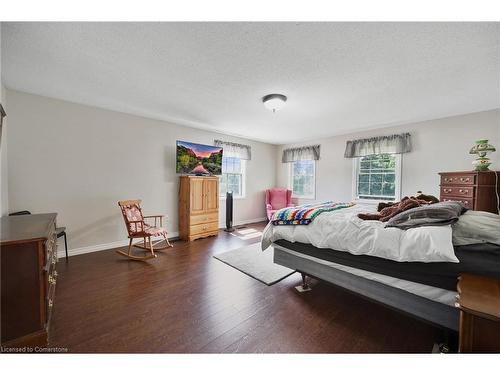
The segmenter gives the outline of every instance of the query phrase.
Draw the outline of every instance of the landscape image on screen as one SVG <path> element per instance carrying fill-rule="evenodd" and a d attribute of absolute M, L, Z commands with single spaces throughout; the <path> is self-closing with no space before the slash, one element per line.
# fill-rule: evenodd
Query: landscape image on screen
<path fill-rule="evenodd" d="M 222 159 L 223 149 L 220 147 L 199 144 L 182 141 L 177 141 L 177 165 L 176 169 L 177 173 L 204 175 L 220 175 L 222 167 Z"/>

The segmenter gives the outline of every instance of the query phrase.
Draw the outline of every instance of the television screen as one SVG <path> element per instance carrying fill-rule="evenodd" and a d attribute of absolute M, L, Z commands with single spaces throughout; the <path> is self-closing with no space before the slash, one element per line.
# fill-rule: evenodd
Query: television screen
<path fill-rule="evenodd" d="M 220 175 L 222 172 L 222 159 L 223 149 L 220 147 L 193 143 L 182 141 L 177 141 L 177 162 L 176 169 L 177 173 L 204 175 Z"/>

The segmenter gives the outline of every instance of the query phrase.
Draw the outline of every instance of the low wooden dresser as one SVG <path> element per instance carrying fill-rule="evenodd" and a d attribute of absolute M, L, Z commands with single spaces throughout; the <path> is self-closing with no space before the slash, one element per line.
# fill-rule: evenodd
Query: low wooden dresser
<path fill-rule="evenodd" d="M 56 266 L 57 262 L 56 213 L 16 216 L 1 217 L 0 253 L 1 259 L 1 346 L 6 347 L 42 347 L 48 345 L 48 332 L 54 301 L 57 275 Z"/>
<path fill-rule="evenodd" d="M 474 352 L 479 353 L 484 352 L 500 353 L 500 280 L 468 274 L 462 274 L 459 278 L 457 289 L 459 293 L 456 305 L 460 310 L 459 352 L 470 353 Z"/>
<path fill-rule="evenodd" d="M 486 211 L 498 214 L 499 204 L 497 193 L 500 197 L 500 172 L 496 171 L 467 171 L 463 172 L 440 172 L 440 201 L 459 201 L 468 209 L 480 211 Z"/>

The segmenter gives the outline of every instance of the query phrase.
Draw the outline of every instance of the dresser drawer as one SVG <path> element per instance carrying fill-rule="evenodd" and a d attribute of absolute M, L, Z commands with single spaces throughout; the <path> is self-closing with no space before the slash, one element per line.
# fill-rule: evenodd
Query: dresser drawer
<path fill-rule="evenodd" d="M 191 236 L 194 235 L 206 233 L 211 232 L 218 231 L 218 222 L 211 222 L 211 223 L 192 225 L 189 228 L 189 233 Z"/>
<path fill-rule="evenodd" d="M 466 208 L 470 209 L 474 209 L 474 200 L 471 198 L 464 197 L 450 196 L 445 196 L 441 195 L 440 200 L 444 202 L 449 201 L 456 201 L 462 203 Z"/>
<path fill-rule="evenodd" d="M 214 222 L 218 222 L 218 213 L 209 213 L 205 214 L 199 215 L 194 215 L 190 217 L 190 224 L 193 225 L 208 223 Z"/>
<path fill-rule="evenodd" d="M 474 195 L 474 187 L 472 186 L 441 186 L 440 192 L 441 196 L 446 196 L 444 195 L 452 196 L 473 197 Z"/>
<path fill-rule="evenodd" d="M 476 175 L 474 174 L 442 174 L 441 177 L 441 185 L 473 185 L 477 182 L 475 181 Z"/>

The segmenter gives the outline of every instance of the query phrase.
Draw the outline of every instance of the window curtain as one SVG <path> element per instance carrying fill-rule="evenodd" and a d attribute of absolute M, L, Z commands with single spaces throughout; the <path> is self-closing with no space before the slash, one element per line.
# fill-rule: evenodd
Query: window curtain
<path fill-rule="evenodd" d="M 398 154 L 410 152 L 412 148 L 411 145 L 411 136 L 408 132 L 403 134 L 399 134 L 354 140 L 347 141 L 344 157 L 347 158 L 353 158 L 376 154 L 390 153 L 394 153 Z"/>
<path fill-rule="evenodd" d="M 234 157 L 239 158 L 245 160 L 251 160 L 251 146 L 247 145 L 229 142 L 224 141 L 220 140 L 215 140 L 214 142 L 215 146 L 222 147 L 223 149 L 223 156 L 228 157 Z"/>
<path fill-rule="evenodd" d="M 307 146 L 295 148 L 284 149 L 282 156 L 282 163 L 288 163 L 300 160 L 319 160 L 320 156 L 320 145 L 310 145 L 312 146 Z"/>

